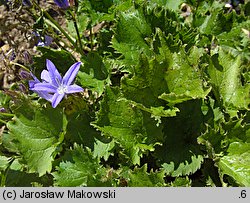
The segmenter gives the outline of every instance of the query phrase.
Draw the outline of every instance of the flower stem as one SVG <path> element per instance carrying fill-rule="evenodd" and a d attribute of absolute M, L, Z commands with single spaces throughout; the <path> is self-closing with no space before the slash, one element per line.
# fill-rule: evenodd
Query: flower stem
<path fill-rule="evenodd" d="M 93 45 L 94 47 L 93 42 L 93 31 L 91 26 L 90 28 L 90 35 L 91 47 L 91 51 L 93 51 Z"/>
<path fill-rule="evenodd" d="M 0 117 L 1 115 L 4 116 L 9 117 L 13 117 L 14 115 L 15 114 L 8 113 L 0 112 Z"/>
<path fill-rule="evenodd" d="M 45 10 L 44 10 L 33 0 L 31 0 L 33 4 L 34 5 L 43 13 L 48 20 L 47 23 L 52 25 L 52 26 L 60 31 L 68 40 L 73 46 L 82 56 L 85 55 L 83 50 L 90 51 L 90 49 L 86 46 L 85 48 L 82 44 L 82 43 L 79 30 L 78 27 L 75 14 L 73 13 L 69 10 L 73 20 L 75 29 L 77 34 L 77 37 L 79 42 L 79 46 L 77 46 L 77 43 L 76 43 L 74 38 L 67 33 L 60 25 L 57 21 L 53 19 L 49 13 Z M 77 7 L 78 5 L 78 1 L 76 1 Z M 68 48 L 69 46 L 65 43 Z"/>
<path fill-rule="evenodd" d="M 5 186 L 6 178 L 5 174 L 1 174 L 1 182 L 0 187 L 4 187 Z"/>
<path fill-rule="evenodd" d="M 15 159 L 16 158 L 11 158 L 7 167 L 4 173 L 1 173 L 1 176 L 0 187 L 5 187 L 7 175 L 11 165 Z"/>
<path fill-rule="evenodd" d="M 80 49 L 81 50 L 79 50 L 82 55 L 84 55 L 82 42 L 81 39 L 77 23 L 75 13 L 74 13 L 70 11 L 69 11 L 73 20 L 74 25 L 77 35 L 79 43 Z"/>
<path fill-rule="evenodd" d="M 14 61 L 10 61 L 10 65 L 16 65 L 24 69 L 29 72 L 31 71 L 28 69 L 28 68 L 21 64 L 13 62 Z"/>
<path fill-rule="evenodd" d="M 66 37 L 73 46 L 75 46 L 75 42 L 73 38 L 63 29 L 57 21 L 55 21 L 47 11 L 42 9 L 34 0 L 32 0 L 32 3 L 43 13 L 56 28 L 57 29 Z M 80 48 L 76 47 L 77 50 Z"/>
<path fill-rule="evenodd" d="M 75 42 L 74 41 L 68 33 L 66 33 L 64 29 L 60 26 L 58 22 L 53 19 L 47 11 L 43 10 L 42 11 L 49 20 L 56 26 L 59 31 L 60 29 L 60 33 L 61 31 L 68 40 L 69 40 L 72 45 L 75 45 Z"/>
<path fill-rule="evenodd" d="M 7 124 L 7 122 L 1 119 L 0 118 L 0 123 Z"/>

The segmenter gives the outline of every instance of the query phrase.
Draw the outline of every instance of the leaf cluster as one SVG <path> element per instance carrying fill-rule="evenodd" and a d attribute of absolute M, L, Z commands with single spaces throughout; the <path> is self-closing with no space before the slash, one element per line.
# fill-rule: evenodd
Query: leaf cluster
<path fill-rule="evenodd" d="M 154 0 L 150 1 L 138 0 L 110 1 L 80 0 L 77 12 L 77 19 L 82 33 L 104 21 L 105 25 L 96 33 L 90 33 L 83 42 L 91 48 L 86 54 L 81 56 L 82 66 L 79 72 L 76 82 L 85 88 L 84 94 L 70 95 L 56 109 L 52 109 L 48 103 L 31 95 L 17 94 L 17 98 L 6 99 L 5 93 L 0 94 L 0 102 L 13 114 L 13 118 L 5 118 L 6 124 L 0 138 L 0 170 L 2 186 L 50 185 L 55 186 L 131 186 L 250 186 L 249 154 L 250 150 L 250 115 L 249 111 L 250 97 L 249 54 L 249 2 L 227 9 L 224 1 L 164 1 Z M 42 70 L 45 57 L 54 61 L 62 73 L 74 60 L 70 52 L 40 47 L 41 55 L 34 58 L 38 73 Z M 74 29 L 71 21 L 68 25 L 69 30 Z M 12 177 L 17 177 L 18 181 L 14 183 Z"/>

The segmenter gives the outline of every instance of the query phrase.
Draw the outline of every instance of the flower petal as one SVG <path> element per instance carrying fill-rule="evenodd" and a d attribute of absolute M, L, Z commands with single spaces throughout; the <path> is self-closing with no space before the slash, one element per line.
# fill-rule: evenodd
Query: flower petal
<path fill-rule="evenodd" d="M 81 87 L 77 85 L 71 85 L 67 87 L 66 95 L 67 94 L 79 92 L 82 92 L 84 89 Z"/>
<path fill-rule="evenodd" d="M 33 88 L 29 88 L 33 91 L 41 91 L 49 93 L 55 93 L 57 92 L 57 88 L 51 84 L 49 83 L 36 83 Z"/>
<path fill-rule="evenodd" d="M 34 80 L 34 82 L 39 83 L 40 82 L 35 75 L 31 72 L 30 73 Z"/>
<path fill-rule="evenodd" d="M 54 1 L 59 7 L 63 9 L 67 9 L 69 7 L 69 3 L 68 0 L 54 0 Z"/>
<path fill-rule="evenodd" d="M 62 82 L 62 78 L 55 66 L 49 59 L 46 59 L 46 65 L 49 72 L 50 78 L 51 78 L 51 82 L 54 84 L 52 85 L 59 86 L 59 84 L 57 84 Z"/>
<path fill-rule="evenodd" d="M 45 45 L 45 43 L 40 40 L 39 40 L 36 46 L 44 47 Z"/>
<path fill-rule="evenodd" d="M 35 85 L 41 86 L 37 84 L 47 85 L 46 84 L 48 83 L 41 83 L 36 77 L 36 76 L 31 73 L 30 73 L 34 80 L 30 80 L 29 82 L 29 86 L 30 90 L 34 91 L 36 93 L 41 97 L 51 102 L 51 100 L 53 96 L 53 94 L 51 94 L 46 91 L 44 91 L 36 90 Z"/>
<path fill-rule="evenodd" d="M 34 80 L 30 80 L 29 83 L 29 87 L 30 89 L 34 88 L 34 85 L 38 83 Z"/>
<path fill-rule="evenodd" d="M 33 78 L 35 80 L 29 80 L 29 87 L 30 89 L 35 87 L 33 86 L 38 83 L 40 83 L 40 82 L 32 72 L 30 72 L 30 74 Z"/>
<path fill-rule="evenodd" d="M 53 95 L 43 91 L 33 91 L 36 93 L 41 97 L 45 99 L 46 99 L 46 100 L 51 102 Z"/>
<path fill-rule="evenodd" d="M 68 86 L 72 83 L 76 76 L 80 68 L 81 62 L 77 62 L 73 64 L 66 73 L 63 78 L 63 84 Z"/>
<path fill-rule="evenodd" d="M 52 104 L 53 109 L 54 108 L 58 105 L 65 95 L 66 94 L 63 94 L 55 93 L 52 98 L 51 100 Z"/>
<path fill-rule="evenodd" d="M 52 44 L 53 38 L 47 35 L 46 36 L 45 34 L 44 39 L 45 46 L 50 46 L 48 45 Z"/>
<path fill-rule="evenodd" d="M 43 70 L 41 74 L 41 79 L 46 82 L 51 83 L 52 83 L 49 72 L 47 70 Z"/>
<path fill-rule="evenodd" d="M 20 75 L 21 79 L 30 79 L 31 77 L 31 76 L 30 72 L 28 72 L 25 70 L 21 69 L 19 72 L 19 77 Z"/>

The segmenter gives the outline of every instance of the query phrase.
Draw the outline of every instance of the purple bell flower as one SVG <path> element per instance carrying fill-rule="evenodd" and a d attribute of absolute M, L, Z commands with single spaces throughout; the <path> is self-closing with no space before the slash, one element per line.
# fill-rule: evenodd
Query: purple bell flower
<path fill-rule="evenodd" d="M 19 71 L 19 75 L 21 79 L 25 80 L 26 78 L 26 80 L 31 78 L 31 76 L 30 72 L 29 72 L 25 70 L 20 69 L 22 70 Z"/>
<path fill-rule="evenodd" d="M 37 84 L 41 83 L 36 77 L 36 76 L 31 73 L 31 75 L 33 78 L 33 80 L 30 80 L 29 83 L 29 88 L 39 95 L 41 97 L 45 99 L 46 99 L 46 100 L 51 102 L 51 100 L 53 95 L 52 95 L 45 91 L 37 91 L 32 89 L 36 86 L 34 85 Z"/>
<path fill-rule="evenodd" d="M 47 70 L 43 70 L 41 74 L 42 83 L 33 75 L 33 80 L 29 81 L 29 85 L 30 89 L 31 90 L 35 92 L 41 97 L 51 102 L 52 103 L 52 107 L 54 108 L 58 105 L 65 95 L 73 93 L 82 92 L 83 88 L 77 85 L 73 84 L 72 84 L 80 68 L 81 62 L 77 62 L 73 64 L 65 74 L 62 78 L 55 66 L 51 61 L 47 59 L 46 62 Z"/>
<path fill-rule="evenodd" d="M 69 6 L 69 1 L 67 0 L 54 0 L 54 1 L 59 7 L 63 9 L 67 9 Z"/>
<path fill-rule="evenodd" d="M 40 40 L 42 39 L 39 39 L 37 46 L 50 46 L 48 45 L 52 44 L 53 38 L 47 35 L 44 36 L 44 42 Z"/>
<path fill-rule="evenodd" d="M 2 113 L 6 113 L 7 112 L 5 108 L 4 107 L 0 107 L 0 112 Z"/>
<path fill-rule="evenodd" d="M 41 36 L 38 32 L 34 31 L 32 32 L 34 36 L 37 41 L 36 46 L 50 46 L 52 44 L 53 40 L 53 38 L 47 35 L 44 35 L 44 37 Z M 43 38 L 43 40 L 41 39 Z"/>

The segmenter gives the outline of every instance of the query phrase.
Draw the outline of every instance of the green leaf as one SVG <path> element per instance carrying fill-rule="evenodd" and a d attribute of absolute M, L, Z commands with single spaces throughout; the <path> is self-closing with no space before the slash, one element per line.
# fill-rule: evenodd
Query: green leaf
<path fill-rule="evenodd" d="M 40 72 L 46 68 L 46 59 L 47 59 L 51 60 L 62 75 L 66 73 L 66 72 L 70 67 L 72 65 L 76 62 L 71 53 L 64 50 L 57 50 L 47 47 L 40 47 L 42 46 L 36 48 L 43 53 L 41 54 L 43 55 L 34 57 L 34 62 L 33 67 L 35 67 L 35 70 L 38 76 L 40 73 Z"/>
<path fill-rule="evenodd" d="M 214 100 L 210 98 L 210 106 L 208 112 L 206 116 L 208 119 L 206 123 L 206 129 L 198 139 L 198 143 L 205 145 L 208 152 L 209 156 L 214 158 L 226 152 L 229 144 L 233 142 L 250 142 L 250 127 L 248 119 L 246 114 L 238 114 L 237 119 L 234 117 L 228 118 L 223 112 L 220 107 L 215 105 Z"/>
<path fill-rule="evenodd" d="M 56 172 L 53 173 L 54 179 L 54 185 L 57 186 L 69 187 L 84 186 L 91 186 L 90 183 L 95 182 L 95 183 L 99 183 L 101 182 L 101 178 L 105 173 L 105 169 L 100 165 L 99 164 L 97 159 L 93 157 L 91 152 L 88 148 L 84 149 L 80 146 L 76 144 L 75 144 L 73 149 L 69 149 L 64 156 L 58 167 L 56 168 Z"/>
<path fill-rule="evenodd" d="M 148 3 L 152 4 L 152 6 L 154 5 L 158 5 L 163 6 L 169 9 L 176 10 L 176 11 L 180 9 L 179 8 L 181 4 L 182 3 L 186 1 L 182 0 L 152 0 Z"/>
<path fill-rule="evenodd" d="M 248 83 L 245 84 L 241 82 L 242 65 L 241 57 L 239 56 L 235 58 L 228 54 L 224 49 L 220 48 L 218 54 L 212 56 L 213 63 L 210 64 L 208 68 L 208 72 L 211 79 L 211 82 L 213 86 L 213 90 L 216 97 L 218 101 L 222 101 L 225 106 L 229 109 L 249 109 L 248 104 L 249 106 L 250 100 L 250 84 Z"/>
<path fill-rule="evenodd" d="M 204 87 L 202 76 L 202 72 L 199 67 L 200 59 L 202 52 L 199 48 L 193 47 L 190 51 L 188 55 L 182 50 L 178 53 L 173 53 L 172 55 L 171 64 L 165 75 L 165 79 L 167 84 L 169 93 L 164 93 L 158 97 L 168 102 L 170 106 L 186 101 L 194 99 L 205 98 L 210 91 L 212 89 L 208 87 Z"/>
<path fill-rule="evenodd" d="M 109 8 L 113 5 L 113 0 L 106 0 L 100 1 L 94 0 L 90 0 L 90 5 L 91 3 L 92 9 L 93 9 L 98 12 L 108 12 Z"/>
<path fill-rule="evenodd" d="M 90 13 L 93 20 L 93 14 L 100 15 L 108 12 L 110 7 L 112 7 L 114 3 L 118 3 L 116 1 L 112 0 L 105 0 L 101 1 L 95 0 L 84 0 L 79 2 L 79 5 L 81 9 L 78 10 L 83 11 L 89 11 L 86 13 Z"/>
<path fill-rule="evenodd" d="M 178 105 L 180 112 L 174 117 L 169 118 L 165 118 L 162 123 L 164 127 L 164 141 L 162 146 L 157 146 L 154 155 L 162 165 L 166 173 L 174 177 L 179 176 L 185 175 L 189 175 L 194 173 L 200 168 L 203 161 L 203 155 L 197 142 L 197 138 L 201 133 L 203 122 L 203 116 L 201 110 L 201 101 L 197 100 L 191 100 Z"/>
<path fill-rule="evenodd" d="M 11 160 L 11 158 L 10 157 L 0 156 L 0 171 L 3 171 L 8 167 Z"/>
<path fill-rule="evenodd" d="M 52 183 L 52 181 L 50 177 L 46 175 L 39 177 L 37 174 L 33 173 L 27 173 L 23 171 L 16 170 L 12 170 L 12 169 L 8 171 L 6 179 L 6 183 L 5 186 L 8 187 L 31 187 L 35 185 L 35 184 L 39 184 L 40 186 L 49 187 Z"/>
<path fill-rule="evenodd" d="M 157 51 L 157 42 L 154 38 L 155 33 L 159 30 L 161 30 L 167 38 L 166 39 L 168 47 L 173 48 L 179 48 L 183 44 L 187 50 L 197 42 L 199 37 L 197 31 L 183 24 L 179 14 L 178 16 L 174 11 L 158 6 L 153 3 L 149 7 L 146 3 L 139 6 L 138 4 L 136 8 L 132 8 L 126 12 L 119 13 L 116 27 L 114 31 L 115 34 L 112 40 L 112 46 L 116 51 L 122 55 L 122 59 L 125 65 L 124 70 L 129 72 L 133 72 L 133 68 L 131 66 L 138 64 L 140 57 L 141 52 L 150 58 L 154 56 L 153 50 Z M 173 1 L 166 3 L 170 5 Z"/>
<path fill-rule="evenodd" d="M 154 151 L 154 145 L 159 141 L 162 134 L 161 133 L 157 134 L 151 139 L 154 136 L 148 134 L 153 125 L 155 125 L 156 132 L 162 128 L 156 126 L 155 122 L 151 118 L 151 124 L 146 126 L 149 123 L 147 119 L 148 117 L 143 114 L 139 109 L 134 107 L 129 100 L 125 99 L 121 93 L 118 88 L 107 88 L 105 93 L 104 98 L 101 104 L 101 108 L 97 115 L 98 119 L 93 124 L 96 128 L 100 130 L 106 136 L 111 138 L 124 149 L 124 154 L 131 159 L 132 164 L 139 164 L 141 155 L 145 151 Z M 145 127 L 143 124 L 145 122 Z"/>
<path fill-rule="evenodd" d="M 237 49 L 240 49 L 243 44 L 243 41 L 244 37 L 248 37 L 243 31 L 243 29 L 249 30 L 250 28 L 250 20 L 246 20 L 241 23 L 236 24 L 231 30 L 230 32 L 224 32 L 217 36 L 220 45 L 223 45 L 229 47 L 233 47 Z"/>
<path fill-rule="evenodd" d="M 149 24 L 146 21 L 144 17 L 139 10 L 134 10 L 131 12 L 126 12 L 120 13 L 115 31 L 115 35 L 113 39 L 112 40 L 112 47 L 118 52 L 123 54 L 128 65 L 134 65 L 137 61 L 138 63 L 139 54 L 143 51 L 146 55 L 150 53 L 149 47 L 145 39 L 146 37 L 150 37 L 152 31 Z"/>
<path fill-rule="evenodd" d="M 154 117 L 171 117 L 176 116 L 176 113 L 179 112 L 179 109 L 174 107 L 175 108 L 169 109 L 164 109 L 164 107 L 163 106 L 157 107 L 153 107 L 147 108 L 141 104 L 133 102 L 131 102 L 133 105 L 140 109 L 145 111 L 149 113 Z"/>
<path fill-rule="evenodd" d="M 87 30 L 87 27 L 90 21 L 89 15 L 88 17 L 86 14 L 87 13 L 81 13 L 76 16 L 77 17 L 76 21 L 77 23 L 78 29 L 83 31 Z M 77 34 L 75 29 L 74 22 L 71 20 L 67 22 L 67 26 L 68 30 L 72 37 L 77 38 Z M 85 32 L 80 32 L 80 36 L 82 36 L 84 33 Z"/>
<path fill-rule="evenodd" d="M 250 143 L 234 142 L 232 143 L 231 143 L 227 151 L 229 153 L 225 156 L 224 156 L 219 160 L 218 165 L 222 173 L 230 176 L 236 180 L 238 184 L 245 187 L 249 187 L 250 185 L 250 158 Z"/>
<path fill-rule="evenodd" d="M 249 121 L 245 121 L 243 116 L 241 117 L 240 117 L 236 120 L 232 119 L 227 122 L 224 123 L 223 127 L 227 133 L 226 132 L 227 137 L 227 141 L 232 142 L 250 142 L 250 126 Z"/>
<path fill-rule="evenodd" d="M 98 159 L 103 158 L 106 162 L 111 154 L 112 155 L 113 155 L 112 150 L 115 146 L 115 143 L 113 139 L 111 142 L 107 143 L 102 142 L 98 140 L 96 140 L 94 146 L 93 157 L 97 157 Z"/>
<path fill-rule="evenodd" d="M 94 127 L 90 125 L 90 124 L 92 120 L 90 116 L 87 111 L 81 111 L 79 109 L 77 113 L 75 113 L 68 118 L 68 122 L 65 138 L 67 140 L 71 143 L 77 143 L 90 148 L 91 149 L 93 149 L 94 148 L 95 138 L 99 136 L 99 134 Z"/>
<path fill-rule="evenodd" d="M 200 29 L 201 33 L 216 35 L 217 35 L 223 32 L 229 32 L 231 29 L 233 25 L 233 19 L 232 21 L 233 15 L 231 14 L 223 14 L 222 9 L 223 8 L 211 8 L 209 12 L 210 14 L 206 16 L 204 21 L 202 25 L 201 25 L 199 29 Z"/>
<path fill-rule="evenodd" d="M 52 180 L 51 176 L 46 174 L 40 177 L 35 173 L 27 173 L 25 164 L 21 163 L 23 159 L 19 158 L 15 158 L 11 164 L 6 174 L 5 186 L 8 187 L 28 187 L 35 186 L 37 183 L 38 185 L 47 187 L 51 185 L 53 180 Z"/>
<path fill-rule="evenodd" d="M 209 155 L 211 156 L 209 157 L 214 157 L 215 155 L 221 153 L 224 149 L 225 151 L 225 132 L 221 126 L 217 126 L 213 127 L 209 125 L 208 124 L 206 132 L 198 138 L 198 142 L 201 144 L 205 145 Z"/>
<path fill-rule="evenodd" d="M 129 99 L 142 104 L 147 107 L 165 104 L 159 100 L 159 98 L 165 100 L 169 103 L 169 106 L 189 100 L 200 98 L 205 98 L 208 93 L 210 92 L 211 88 L 207 87 L 203 84 L 202 73 L 199 66 L 200 62 L 200 58 L 203 54 L 203 50 L 196 47 L 193 47 L 188 54 L 182 49 L 177 53 L 170 50 L 167 44 L 167 42 L 163 34 L 160 30 L 157 30 L 156 38 L 158 38 L 158 50 L 159 54 L 149 60 L 144 54 L 140 54 L 140 62 L 134 69 L 134 75 L 131 79 L 129 76 L 123 77 L 121 85 L 124 95 Z"/>
<path fill-rule="evenodd" d="M 205 145 L 209 155 L 209 157 L 215 157 L 215 154 L 219 154 L 222 152 L 221 151 L 225 150 L 225 143 L 224 141 L 226 133 L 224 128 L 222 127 L 224 122 L 225 122 L 224 114 L 218 105 L 215 100 L 208 96 L 208 100 L 204 100 L 202 105 L 203 109 L 203 114 L 205 117 L 206 127 L 204 131 L 201 136 L 198 137 L 198 143 Z M 206 112 L 203 108 L 207 108 Z"/>
<path fill-rule="evenodd" d="M 193 155 L 195 156 L 191 156 L 190 164 L 189 161 L 184 162 L 180 163 L 180 164 L 176 169 L 174 162 L 172 162 L 169 164 L 165 163 L 162 165 L 163 169 L 167 175 L 172 175 L 170 176 L 175 177 L 185 175 L 189 175 L 195 173 L 201 166 L 202 161 L 203 163 L 203 156 L 199 155 L 197 156 Z"/>
<path fill-rule="evenodd" d="M 184 102 L 189 100 L 196 99 L 195 97 L 192 97 L 186 94 L 181 94 L 177 95 L 174 93 L 163 93 L 163 94 L 159 96 L 159 98 L 164 100 L 167 101 L 169 106 L 174 106 L 176 104 Z"/>
<path fill-rule="evenodd" d="M 176 177 L 175 179 L 171 184 L 171 186 L 176 187 L 190 187 L 191 185 L 192 180 L 191 182 L 187 176 L 185 177 Z"/>
<path fill-rule="evenodd" d="M 79 81 L 83 87 L 89 88 L 91 90 L 97 93 L 99 97 L 103 92 L 106 84 L 109 84 L 109 64 L 105 62 L 103 58 L 96 52 L 90 52 L 87 56 L 87 57 L 82 58 L 84 66 L 78 74 L 78 77 Z"/>
<path fill-rule="evenodd" d="M 87 57 L 82 58 L 84 65 L 82 70 L 87 73 L 93 75 L 93 77 L 99 80 L 103 80 L 107 79 L 109 72 L 107 71 L 109 71 L 105 63 L 104 62 L 103 58 L 96 52 L 91 52 L 89 53 L 88 53 Z"/>
<path fill-rule="evenodd" d="M 29 173 L 39 173 L 39 177 L 43 175 L 47 172 L 50 172 L 52 168 L 52 162 L 56 153 L 57 148 L 61 141 L 62 132 L 64 129 L 64 122 L 63 113 L 61 109 L 54 109 L 50 108 L 44 109 L 32 109 L 32 107 L 25 106 L 26 113 L 22 111 L 14 116 L 13 121 L 7 122 L 7 128 L 9 129 L 9 133 L 4 135 L 3 142 L 3 146 L 11 146 L 12 150 L 19 154 L 23 156 L 23 160 L 27 165 Z M 19 107 L 24 109 L 24 106 Z M 9 140 L 11 143 L 9 144 Z"/>
<path fill-rule="evenodd" d="M 132 172 L 131 170 L 123 177 L 128 179 L 128 186 L 131 187 L 149 187 L 164 186 L 165 181 L 164 180 L 165 175 L 164 171 L 155 171 L 157 172 L 150 171 L 148 174 L 147 169 L 147 163 L 140 168 L 135 168 Z"/>
<path fill-rule="evenodd" d="M 6 107 L 4 108 L 8 107 L 9 102 L 10 98 L 8 95 L 4 94 L 4 93 L 1 89 L 0 94 L 0 106 L 2 107 Z"/>
<path fill-rule="evenodd" d="M 91 75 L 88 74 L 84 72 L 79 71 L 77 77 L 82 87 L 87 88 L 93 91 L 93 92 L 97 92 L 98 96 L 99 96 L 103 93 L 105 86 L 105 81 L 103 80 L 99 80 L 95 78 Z"/>
<path fill-rule="evenodd" d="M 150 60 L 146 56 L 142 54 L 140 57 L 140 62 L 135 68 L 133 77 L 131 78 L 128 76 L 122 78 L 121 87 L 122 91 L 126 98 L 141 104 L 148 108 L 152 107 L 150 106 L 157 107 L 165 104 L 164 102 L 159 100 L 158 97 L 160 95 L 164 92 L 168 90 L 166 82 L 164 79 L 164 75 L 168 66 L 168 61 L 164 58 L 154 58 Z"/>

